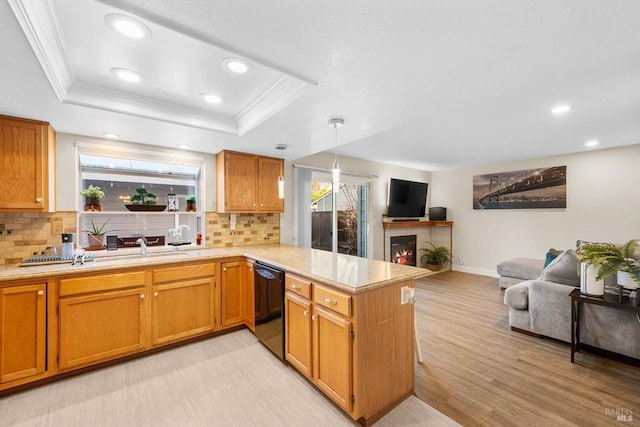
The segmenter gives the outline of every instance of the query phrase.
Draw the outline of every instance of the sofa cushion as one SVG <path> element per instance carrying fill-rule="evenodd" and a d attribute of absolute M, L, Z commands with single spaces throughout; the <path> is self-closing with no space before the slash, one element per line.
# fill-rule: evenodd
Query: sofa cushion
<path fill-rule="evenodd" d="M 529 281 L 525 281 L 509 287 L 505 290 L 504 297 L 504 303 L 508 306 L 515 309 L 524 310 L 528 309 L 528 303 Z"/>
<path fill-rule="evenodd" d="M 525 258 L 514 258 L 502 262 L 497 265 L 497 273 L 502 276 L 506 276 L 528 280 L 538 278 L 544 267 L 544 260 Z"/>
<path fill-rule="evenodd" d="M 544 267 L 545 268 L 556 258 L 564 251 L 552 248 L 546 253 Z"/>
<path fill-rule="evenodd" d="M 578 272 L 578 268 L 579 258 L 573 250 L 568 249 L 553 260 L 542 272 L 540 276 L 540 280 L 548 281 L 578 287 L 580 286 L 580 278 Z"/>

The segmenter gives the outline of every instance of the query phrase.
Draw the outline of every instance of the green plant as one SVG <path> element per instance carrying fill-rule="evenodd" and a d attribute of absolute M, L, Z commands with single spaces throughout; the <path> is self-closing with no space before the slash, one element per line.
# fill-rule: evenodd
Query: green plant
<path fill-rule="evenodd" d="M 581 261 L 593 265 L 597 270 L 596 280 L 601 280 L 610 275 L 615 274 L 619 271 L 627 272 L 640 288 L 640 261 L 634 259 L 634 254 L 638 244 L 638 239 L 633 239 L 618 247 L 612 244 L 592 243 L 588 243 L 581 246 L 576 252 L 582 256 Z"/>
<path fill-rule="evenodd" d="M 436 246 L 430 242 L 425 242 L 429 247 L 420 249 L 423 253 L 421 258 L 421 262 L 428 264 L 437 264 L 440 270 L 445 267 L 451 262 L 451 253 L 449 249 L 443 246 Z"/>
<path fill-rule="evenodd" d="M 140 187 L 135 190 L 137 192 L 131 197 L 131 201 L 133 204 L 144 205 L 155 205 L 156 201 L 157 195 L 149 192 L 144 188 Z"/>
<path fill-rule="evenodd" d="M 94 198 L 101 199 L 105 194 L 100 187 L 92 185 L 89 185 L 89 187 L 85 189 L 80 192 L 80 195 L 87 198 Z"/>
<path fill-rule="evenodd" d="M 100 226 L 96 225 L 92 217 L 91 220 L 91 227 L 93 227 L 89 230 L 83 230 L 83 232 L 87 233 L 87 234 L 96 236 L 100 236 L 105 234 L 117 230 L 105 230 L 105 227 L 107 224 L 112 218 L 110 217 Z"/>
<path fill-rule="evenodd" d="M 186 197 L 186 200 L 189 201 L 194 201 L 195 203 L 196 199 L 196 196 L 194 195 L 190 195 Z"/>

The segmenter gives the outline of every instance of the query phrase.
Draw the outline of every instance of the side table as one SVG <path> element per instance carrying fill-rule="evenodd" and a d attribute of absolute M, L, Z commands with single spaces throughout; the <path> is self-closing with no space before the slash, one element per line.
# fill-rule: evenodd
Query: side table
<path fill-rule="evenodd" d="M 574 354 L 582 349 L 629 364 L 640 367 L 640 359 L 635 358 L 599 348 L 586 344 L 580 343 L 580 312 L 581 304 L 592 304 L 610 307 L 614 309 L 622 310 L 640 313 L 640 306 L 631 303 L 628 298 L 621 301 L 618 295 L 606 294 L 601 297 L 594 297 L 581 294 L 580 289 L 574 289 L 569 295 L 571 299 L 571 362 L 574 363 Z"/>

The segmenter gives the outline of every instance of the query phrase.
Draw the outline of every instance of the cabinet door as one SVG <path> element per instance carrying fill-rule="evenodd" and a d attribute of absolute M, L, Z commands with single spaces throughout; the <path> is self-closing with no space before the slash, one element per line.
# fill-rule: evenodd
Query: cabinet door
<path fill-rule="evenodd" d="M 221 326 L 231 326 L 243 323 L 244 319 L 243 282 L 243 262 L 226 262 L 221 264 L 221 268 L 222 272 L 221 277 Z"/>
<path fill-rule="evenodd" d="M 63 298 L 59 302 L 59 358 L 60 368 L 65 369 L 100 362 L 144 349 L 145 317 L 145 298 L 144 289 L 126 290 Z"/>
<path fill-rule="evenodd" d="M 224 178 L 225 196 L 224 212 L 250 212 L 256 210 L 257 200 L 257 188 L 258 164 L 256 156 L 247 154 L 229 152 L 225 154 L 225 174 Z"/>
<path fill-rule="evenodd" d="M 33 284 L 4 288 L 0 289 L 0 383 L 6 382 L 39 374 L 45 371 L 46 339 L 46 284 Z"/>
<path fill-rule="evenodd" d="M 0 169 L 1 173 L 0 186 L 0 209 L 32 211 L 47 211 L 49 203 L 47 185 L 48 187 L 47 172 L 48 168 L 47 143 L 47 126 L 42 123 L 10 118 L 0 118 Z"/>
<path fill-rule="evenodd" d="M 284 199 L 279 197 L 279 193 L 278 188 L 279 178 L 283 176 L 284 172 L 284 163 L 282 159 L 258 157 L 258 164 L 259 173 L 258 182 L 258 212 L 284 212 Z"/>
<path fill-rule="evenodd" d="M 352 379 L 352 355 L 351 322 L 340 316 L 315 305 L 314 310 L 314 337 L 313 341 L 314 353 L 314 377 L 316 385 L 339 405 L 349 413 L 351 409 Z"/>
<path fill-rule="evenodd" d="M 285 348 L 285 357 L 287 361 L 305 375 L 310 378 L 312 377 L 312 333 L 311 310 L 311 302 L 300 297 L 290 292 L 285 292 L 285 321 L 286 325 Z"/>
<path fill-rule="evenodd" d="M 252 262 L 245 262 L 244 267 L 245 278 L 244 283 L 244 287 L 245 303 L 243 308 L 245 317 L 245 322 L 250 329 L 255 332 L 255 310 L 254 267 Z"/>
<path fill-rule="evenodd" d="M 153 344 L 160 344 L 184 338 L 213 330 L 214 326 L 214 294 L 215 282 L 213 278 L 200 278 L 153 286 L 152 310 L 153 328 Z"/>

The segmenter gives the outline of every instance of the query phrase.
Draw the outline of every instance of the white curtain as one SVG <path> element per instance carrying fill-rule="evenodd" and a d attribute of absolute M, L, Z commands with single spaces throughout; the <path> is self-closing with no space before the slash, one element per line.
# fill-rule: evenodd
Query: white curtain
<path fill-rule="evenodd" d="M 311 169 L 293 166 L 293 244 L 300 247 L 311 248 L 311 177 L 312 173 Z"/>

